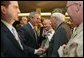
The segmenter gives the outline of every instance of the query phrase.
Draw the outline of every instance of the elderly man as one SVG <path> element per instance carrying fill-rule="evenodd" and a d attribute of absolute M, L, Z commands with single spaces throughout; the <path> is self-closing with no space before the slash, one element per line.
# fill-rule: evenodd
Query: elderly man
<path fill-rule="evenodd" d="M 45 19 L 43 22 L 43 28 L 44 26 L 42 36 L 46 38 L 46 39 L 43 40 L 41 46 L 42 48 L 47 49 L 49 47 L 49 43 L 51 40 L 55 32 L 51 25 L 51 21 L 49 19 Z M 42 56 L 41 54 L 41 57 L 45 57 L 46 55 L 46 54 L 45 52 Z"/>
<path fill-rule="evenodd" d="M 49 44 L 49 48 L 47 50 L 47 56 L 50 57 L 59 57 L 58 53 L 58 49 L 60 46 L 61 45 L 66 44 L 68 41 L 71 35 L 71 30 L 69 26 L 65 23 L 64 24 L 64 20 L 65 16 L 63 14 L 59 13 L 53 13 L 51 16 L 52 27 L 53 26 L 55 30 L 55 32 Z"/>
<path fill-rule="evenodd" d="M 69 41 L 67 45 L 60 46 L 59 50 L 58 51 L 60 56 L 63 57 L 83 57 L 83 1 L 69 1 L 68 0 L 67 4 L 66 8 L 67 6 L 67 11 L 75 25 L 76 25 L 77 28 L 72 35 L 70 40 Z"/>
<path fill-rule="evenodd" d="M 54 29 L 52 28 L 50 19 L 46 19 L 43 21 L 43 27 L 45 28 L 43 29 L 43 34 L 42 35 L 46 37 L 48 37 L 49 41 L 51 41 L 52 36 L 53 36 L 54 32 L 55 32 Z M 52 34 L 52 35 L 51 34 Z M 51 36 L 50 35 L 51 35 Z M 50 36 L 50 37 L 49 37 Z"/>

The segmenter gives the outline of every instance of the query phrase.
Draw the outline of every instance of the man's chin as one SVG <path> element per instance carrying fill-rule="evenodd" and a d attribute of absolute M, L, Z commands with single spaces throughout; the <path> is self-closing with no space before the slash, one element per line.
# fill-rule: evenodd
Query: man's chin
<path fill-rule="evenodd" d="M 15 21 L 19 21 L 19 18 L 16 18 Z"/>

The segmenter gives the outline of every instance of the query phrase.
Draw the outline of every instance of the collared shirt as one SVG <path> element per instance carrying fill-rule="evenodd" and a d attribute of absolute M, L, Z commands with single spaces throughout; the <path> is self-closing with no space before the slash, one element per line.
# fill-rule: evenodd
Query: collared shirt
<path fill-rule="evenodd" d="M 69 57 L 83 57 L 83 21 L 77 28 L 72 35 L 71 38 L 64 49 L 63 46 L 60 46 L 62 47 L 58 49 L 60 50 L 58 51 L 60 56 Z M 63 52 L 67 51 L 66 52 L 66 53 Z M 62 50 L 65 49 L 64 51 Z M 63 55 L 63 53 L 64 53 L 64 54 Z"/>
<path fill-rule="evenodd" d="M 10 24 L 3 20 L 1 20 L 7 27 L 15 37 L 15 38 L 19 44 L 22 50 L 23 50 L 23 46 L 21 44 L 20 40 L 18 36 L 18 34 L 15 28 Z M 14 30 L 15 32 L 16 33 L 13 32 Z"/>
<path fill-rule="evenodd" d="M 29 22 L 28 22 L 32 28 L 33 30 L 34 28 L 34 26 Z"/>
<path fill-rule="evenodd" d="M 12 30 L 13 26 L 7 23 L 6 21 L 2 20 L 1 20 L 7 27 L 11 32 L 12 34 Z"/>
<path fill-rule="evenodd" d="M 47 35 L 49 41 L 51 41 L 52 38 L 55 32 L 53 29 L 51 33 L 47 33 L 50 35 Z"/>
<path fill-rule="evenodd" d="M 37 54 L 38 53 L 38 49 L 35 49 L 34 54 Z M 32 28 L 34 31 L 34 29 L 33 25 L 29 22 L 28 22 Z"/>

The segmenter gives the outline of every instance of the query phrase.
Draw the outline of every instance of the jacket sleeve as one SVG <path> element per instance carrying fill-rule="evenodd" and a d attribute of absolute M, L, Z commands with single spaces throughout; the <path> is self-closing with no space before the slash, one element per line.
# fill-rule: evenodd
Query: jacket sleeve
<path fill-rule="evenodd" d="M 58 54 L 58 50 L 61 45 L 62 47 L 62 45 L 67 43 L 68 41 L 67 35 L 65 34 L 67 34 L 64 28 L 60 28 L 60 29 L 56 31 L 54 39 L 54 43 L 52 49 L 53 47 L 52 53 L 52 57 L 58 57 L 59 55 Z"/>

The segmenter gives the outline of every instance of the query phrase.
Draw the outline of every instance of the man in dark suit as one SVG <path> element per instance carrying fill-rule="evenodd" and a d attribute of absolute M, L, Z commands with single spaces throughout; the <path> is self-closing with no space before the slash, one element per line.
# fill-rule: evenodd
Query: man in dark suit
<path fill-rule="evenodd" d="M 39 13 L 35 12 L 31 12 L 29 16 L 29 22 L 18 30 L 18 32 L 21 36 L 23 39 L 24 37 L 23 41 L 26 46 L 34 48 L 34 49 L 38 49 L 39 47 L 38 40 L 38 36 L 34 28 L 36 27 L 34 26 L 38 26 L 38 24 L 42 22 L 40 21 L 41 17 Z M 29 54 L 29 56 L 34 57 L 37 55 L 31 54 Z M 37 50 L 35 50 L 35 51 L 36 51 Z"/>
<path fill-rule="evenodd" d="M 25 45 L 24 44 L 21 38 L 18 34 L 16 30 L 12 25 L 14 22 L 18 20 L 18 13 L 20 13 L 19 6 L 18 7 L 18 2 L 16 1 L 1 1 L 1 56 L 4 57 L 27 57 L 29 53 L 34 54 L 35 50 L 35 49 L 28 47 Z M 43 50 L 41 49 L 42 48 L 38 49 L 37 54 L 41 52 L 39 51 Z"/>
<path fill-rule="evenodd" d="M 49 47 L 46 52 L 48 57 L 59 57 L 58 52 L 58 48 L 62 45 L 67 43 L 72 33 L 71 29 L 70 28 L 67 24 L 63 22 L 64 18 L 64 15 L 60 13 L 53 13 L 51 16 L 51 21 L 53 26 L 55 30 L 55 32 L 49 44 Z"/>

